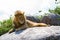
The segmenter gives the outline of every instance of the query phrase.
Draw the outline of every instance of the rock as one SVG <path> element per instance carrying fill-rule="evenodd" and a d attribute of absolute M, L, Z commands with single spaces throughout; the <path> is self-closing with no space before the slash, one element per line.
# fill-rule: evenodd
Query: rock
<path fill-rule="evenodd" d="M 26 16 L 27 19 L 31 21 L 39 23 L 41 21 L 37 18 L 35 17 L 37 16 Z"/>
<path fill-rule="evenodd" d="M 59 21 L 60 15 L 51 13 L 52 14 L 47 15 L 49 16 L 44 16 L 41 21 L 41 22 L 52 25 L 60 25 L 60 19 Z"/>
<path fill-rule="evenodd" d="M 42 23 L 51 24 L 51 18 L 47 17 L 49 16 L 44 16 L 41 21 Z"/>
<path fill-rule="evenodd" d="M 28 28 L 26 30 L 22 30 L 16 31 L 12 33 L 11 34 L 7 33 L 1 36 L 0 35 L 0 40 L 60 40 L 60 26 L 53 26 L 49 27 L 40 27 Z"/>

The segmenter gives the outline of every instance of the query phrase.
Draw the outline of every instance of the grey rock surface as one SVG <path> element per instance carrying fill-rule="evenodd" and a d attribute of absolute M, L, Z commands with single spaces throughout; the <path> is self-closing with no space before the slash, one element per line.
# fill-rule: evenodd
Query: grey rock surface
<path fill-rule="evenodd" d="M 51 13 L 52 14 L 47 15 L 49 16 L 44 16 L 41 21 L 41 22 L 52 25 L 60 25 L 60 15 Z"/>
<path fill-rule="evenodd" d="M 11 34 L 7 33 L 1 36 L 0 35 L 0 40 L 60 40 L 60 26 L 52 26 L 48 27 L 40 27 L 28 28 L 26 30 L 22 30 L 16 31 L 12 33 Z"/>
<path fill-rule="evenodd" d="M 31 21 L 39 23 L 40 21 L 41 20 L 35 17 L 37 16 L 26 16 L 27 19 Z"/>

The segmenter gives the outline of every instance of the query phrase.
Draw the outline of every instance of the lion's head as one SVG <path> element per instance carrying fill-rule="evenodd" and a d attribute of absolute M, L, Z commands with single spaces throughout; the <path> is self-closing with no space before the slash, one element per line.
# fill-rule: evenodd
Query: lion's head
<path fill-rule="evenodd" d="M 26 23 L 26 19 L 24 15 L 24 12 L 22 11 L 18 11 L 20 10 L 16 11 L 14 16 L 15 16 L 13 21 L 15 28 L 18 28 Z"/>
<path fill-rule="evenodd" d="M 24 13 L 23 11 L 16 11 L 15 14 L 15 18 L 17 18 L 17 21 L 21 24 L 23 24 L 25 22 L 25 18 Z"/>

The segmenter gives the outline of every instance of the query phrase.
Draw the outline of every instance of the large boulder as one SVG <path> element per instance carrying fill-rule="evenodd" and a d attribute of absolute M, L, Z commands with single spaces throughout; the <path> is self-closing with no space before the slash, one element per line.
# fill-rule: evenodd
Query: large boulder
<path fill-rule="evenodd" d="M 41 21 L 35 16 L 26 16 L 27 19 L 31 21 L 39 23 Z"/>
<path fill-rule="evenodd" d="M 51 24 L 51 18 L 47 17 L 49 16 L 44 16 L 41 21 L 42 23 Z"/>
<path fill-rule="evenodd" d="M 28 28 L 26 30 L 22 30 L 16 31 L 12 33 L 11 34 L 7 33 L 1 36 L 0 35 L 0 40 L 60 40 L 60 26 L 53 26 L 49 27 L 40 27 Z"/>
<path fill-rule="evenodd" d="M 53 13 L 49 14 L 48 16 L 44 16 L 41 21 L 41 22 L 52 25 L 60 25 L 60 15 L 56 14 L 51 14 Z"/>

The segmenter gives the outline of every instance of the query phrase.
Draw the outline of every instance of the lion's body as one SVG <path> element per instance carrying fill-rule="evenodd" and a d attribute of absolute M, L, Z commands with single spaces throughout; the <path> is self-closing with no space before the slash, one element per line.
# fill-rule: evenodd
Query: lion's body
<path fill-rule="evenodd" d="M 36 23 L 26 19 L 25 15 L 24 17 L 24 12 L 20 11 L 16 11 L 15 15 L 13 16 L 15 16 L 13 20 L 13 23 L 14 27 L 13 25 L 14 29 L 23 29 L 31 27 L 38 27 L 36 26 L 40 27 L 44 26 L 44 27 L 48 25 L 44 23 Z M 12 30 L 8 32 L 10 32 L 10 33 L 14 30 Z"/>
<path fill-rule="evenodd" d="M 29 27 L 47 27 L 47 24 L 43 23 L 39 23 L 33 22 L 29 20 L 27 20 L 27 23 Z"/>

